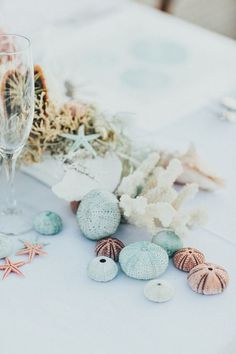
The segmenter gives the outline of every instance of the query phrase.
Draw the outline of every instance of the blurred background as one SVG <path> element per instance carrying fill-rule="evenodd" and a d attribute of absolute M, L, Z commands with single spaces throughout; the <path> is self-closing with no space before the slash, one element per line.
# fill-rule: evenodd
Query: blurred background
<path fill-rule="evenodd" d="M 34 57 L 34 62 L 42 66 L 46 75 L 47 84 L 54 99 L 60 99 L 65 93 L 68 86 L 73 89 L 74 97 L 88 100 L 111 112 L 128 112 L 135 117 L 135 124 L 142 130 L 151 131 L 153 126 L 157 128 L 175 121 L 203 106 L 235 90 L 235 79 L 236 47 L 233 39 L 236 38 L 236 0 L 66 0 L 0 0 L 0 28 L 7 32 L 22 34 L 31 37 Z"/>
<path fill-rule="evenodd" d="M 228 36 L 236 39 L 236 1 L 234 0 L 189 0 L 138 0 L 141 2 L 168 12 L 176 16 L 211 30 Z"/>
<path fill-rule="evenodd" d="M 0 0 L 0 19 L 2 24 L 9 24 L 12 29 L 26 31 L 29 27 L 31 30 L 36 29 L 44 24 L 64 22 L 67 20 L 73 20 L 80 24 L 87 22 L 112 10 L 123 5 L 123 3 L 132 1 L 142 3 L 148 6 L 163 10 L 170 13 L 175 16 L 230 37 L 236 38 L 236 0 L 141 0 L 56 0 L 43 0 L 39 1 L 31 0 Z"/>

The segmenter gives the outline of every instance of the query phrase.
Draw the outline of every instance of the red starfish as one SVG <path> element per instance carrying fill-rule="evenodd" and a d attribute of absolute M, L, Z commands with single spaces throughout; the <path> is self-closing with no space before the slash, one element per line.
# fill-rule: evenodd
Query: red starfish
<path fill-rule="evenodd" d="M 41 249 L 45 246 L 41 244 L 33 244 L 27 241 L 24 241 L 24 248 L 16 253 L 18 254 L 16 255 L 21 255 L 28 254 L 29 256 L 29 262 L 31 262 L 36 255 L 47 255 L 47 253 Z"/>
<path fill-rule="evenodd" d="M 4 280 L 11 272 L 18 274 L 24 276 L 22 272 L 17 268 L 26 264 L 24 261 L 21 261 L 14 263 L 8 258 L 6 258 L 5 261 L 6 263 L 2 265 L 0 265 L 0 270 L 5 270 L 3 277 Z"/>

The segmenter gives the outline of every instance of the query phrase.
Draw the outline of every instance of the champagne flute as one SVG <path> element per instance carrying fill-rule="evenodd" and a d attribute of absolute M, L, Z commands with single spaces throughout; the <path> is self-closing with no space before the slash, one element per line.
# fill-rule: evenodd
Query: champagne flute
<path fill-rule="evenodd" d="M 7 235 L 17 235 L 25 232 L 31 229 L 32 219 L 28 209 L 18 205 L 15 198 L 14 187 L 14 180 L 16 161 L 23 148 L 27 141 L 32 126 L 34 110 L 34 75 L 30 40 L 23 36 L 11 34 L 1 34 L 0 37 L 0 154 L 3 160 L 5 167 L 7 179 L 7 197 L 6 204 L 0 209 L 0 232 Z"/>

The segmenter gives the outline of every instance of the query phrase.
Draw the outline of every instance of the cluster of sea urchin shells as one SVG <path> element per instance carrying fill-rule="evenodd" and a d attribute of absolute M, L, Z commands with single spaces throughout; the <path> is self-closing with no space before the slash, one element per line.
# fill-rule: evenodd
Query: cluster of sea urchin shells
<path fill-rule="evenodd" d="M 228 286 L 229 278 L 227 271 L 222 267 L 212 263 L 205 263 L 205 257 L 203 253 L 196 249 L 188 247 L 189 248 L 182 248 L 176 252 L 173 258 L 173 262 L 176 267 L 182 271 L 189 272 L 187 279 L 189 285 L 194 292 L 205 295 L 212 295 L 222 293 L 226 288 Z"/>

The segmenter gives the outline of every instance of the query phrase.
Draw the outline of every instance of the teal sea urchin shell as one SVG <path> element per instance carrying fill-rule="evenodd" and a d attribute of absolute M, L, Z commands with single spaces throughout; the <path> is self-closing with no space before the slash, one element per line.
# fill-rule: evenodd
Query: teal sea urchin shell
<path fill-rule="evenodd" d="M 155 244 L 160 246 L 165 249 L 169 257 L 172 257 L 176 251 L 182 248 L 183 248 L 183 242 L 178 235 L 176 235 L 173 231 L 169 230 L 163 230 L 154 235 L 151 241 Z"/>
<path fill-rule="evenodd" d="M 163 248 L 148 241 L 142 241 L 140 242 L 132 243 L 121 250 L 119 257 L 119 260 L 121 267 L 125 274 L 133 278 L 146 280 L 155 278 L 162 274 L 166 269 L 168 265 L 169 259 L 167 253 Z"/>
<path fill-rule="evenodd" d="M 110 258 L 104 256 L 100 256 L 93 259 L 88 265 L 87 269 L 87 273 L 88 277 L 96 281 L 101 282 L 107 282 L 115 278 L 118 272 L 118 268 L 115 262 Z"/>
<path fill-rule="evenodd" d="M 77 218 L 79 226 L 83 234 L 88 238 L 92 240 L 98 240 L 111 235 L 115 233 L 120 223 L 121 214 L 119 209 L 118 202 L 117 198 L 111 193 L 105 190 L 92 190 L 84 196 L 81 202 L 77 212 Z"/>
<path fill-rule="evenodd" d="M 33 223 L 35 231 L 36 231 L 41 234 L 46 235 L 53 235 L 57 234 L 62 230 L 63 226 L 62 220 L 60 216 L 57 214 L 53 212 L 49 211 L 43 211 L 36 216 Z"/>

